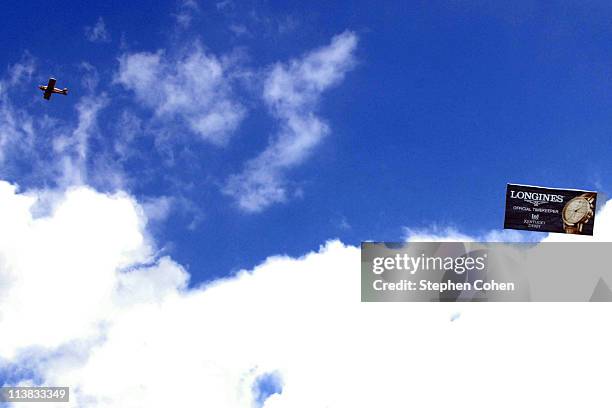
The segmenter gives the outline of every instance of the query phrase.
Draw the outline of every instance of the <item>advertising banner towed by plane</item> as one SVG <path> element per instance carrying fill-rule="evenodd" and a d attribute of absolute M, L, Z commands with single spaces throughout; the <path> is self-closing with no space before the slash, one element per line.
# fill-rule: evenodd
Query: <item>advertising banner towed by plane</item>
<path fill-rule="evenodd" d="M 512 184 L 507 184 L 504 226 L 505 229 L 527 230 L 531 231 L 589 235 L 593 235 L 597 193 L 590 191 L 546 188 L 542 187 Z"/>

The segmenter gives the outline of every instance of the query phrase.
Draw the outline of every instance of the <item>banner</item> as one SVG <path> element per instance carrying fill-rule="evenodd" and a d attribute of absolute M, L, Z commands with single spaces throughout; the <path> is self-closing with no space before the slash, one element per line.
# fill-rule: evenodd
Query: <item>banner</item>
<path fill-rule="evenodd" d="M 521 230 L 588 235 L 593 235 L 595 213 L 597 193 L 589 191 L 556 189 L 523 185 L 507 184 L 504 228 Z"/>
<path fill-rule="evenodd" d="M 361 248 L 361 301 L 366 302 L 494 302 L 506 301 L 521 302 L 563 301 L 586 302 L 611 302 L 612 269 L 610 265 L 612 243 L 590 242 L 503 243 L 441 242 L 381 243 L 363 242 Z"/>

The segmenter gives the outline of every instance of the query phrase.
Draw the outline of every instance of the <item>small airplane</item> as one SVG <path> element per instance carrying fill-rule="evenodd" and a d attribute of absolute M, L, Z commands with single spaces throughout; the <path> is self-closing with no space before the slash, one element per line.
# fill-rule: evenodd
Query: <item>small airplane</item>
<path fill-rule="evenodd" d="M 68 88 L 58 89 L 60 88 L 55 88 L 56 80 L 55 78 L 50 78 L 47 85 L 46 86 L 42 85 L 41 84 L 38 88 L 44 92 L 43 98 L 47 100 L 49 100 L 52 94 L 54 93 L 66 95 L 68 94 Z"/>

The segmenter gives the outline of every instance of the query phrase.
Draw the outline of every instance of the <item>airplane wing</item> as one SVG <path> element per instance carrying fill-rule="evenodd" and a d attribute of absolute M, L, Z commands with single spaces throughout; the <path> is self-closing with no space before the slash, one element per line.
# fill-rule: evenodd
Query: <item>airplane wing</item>
<path fill-rule="evenodd" d="M 43 97 L 45 98 L 43 99 L 49 100 L 52 94 L 56 83 L 56 79 L 54 78 L 50 78 L 48 82 L 48 84 Z"/>

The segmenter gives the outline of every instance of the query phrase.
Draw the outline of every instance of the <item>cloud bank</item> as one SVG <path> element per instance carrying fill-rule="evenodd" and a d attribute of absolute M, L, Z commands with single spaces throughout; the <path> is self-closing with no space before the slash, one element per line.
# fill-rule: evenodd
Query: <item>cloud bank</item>
<path fill-rule="evenodd" d="M 221 407 L 403 407 L 407 406 L 436 407 L 443 405 L 487 407 L 503 395 L 502 406 L 530 405 L 595 406 L 607 397 L 604 369 L 612 360 L 605 353 L 610 334 L 608 309 L 587 304 L 460 304 L 364 304 L 360 302 L 360 249 L 334 240 L 300 258 L 273 256 L 252 270 L 244 270 L 231 277 L 187 289 L 188 272 L 170 258 L 156 256 L 154 243 L 147 234 L 145 211 L 126 193 L 102 194 L 86 187 L 57 191 L 32 191 L 19 194 L 14 186 L 1 181 L 0 242 L 0 373 L 16 378 L 10 367 L 30 367 L 33 374 L 21 373 L 13 383 L 71 386 L 71 407 L 184 407 L 197 405 Z M 612 206 L 610 202 L 598 213 L 597 239 L 608 239 L 612 230 Z M 449 316 L 459 308 L 465 312 L 460 320 L 450 323 Z M 262 381 L 272 378 L 271 392 L 262 393 Z"/>

